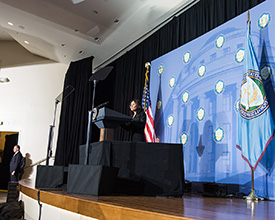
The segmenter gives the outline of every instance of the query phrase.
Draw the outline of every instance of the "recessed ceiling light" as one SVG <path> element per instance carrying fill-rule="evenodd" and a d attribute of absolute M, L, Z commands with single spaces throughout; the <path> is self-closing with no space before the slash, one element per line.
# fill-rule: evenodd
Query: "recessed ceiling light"
<path fill-rule="evenodd" d="M 79 50 L 79 54 L 83 54 L 85 52 L 81 50 L 80 52 Z"/>
<path fill-rule="evenodd" d="M 13 26 L 13 23 L 12 22 L 8 22 L 8 25 Z"/>
<path fill-rule="evenodd" d="M 79 30 L 77 29 L 73 30 L 76 32 L 79 32 Z"/>
<path fill-rule="evenodd" d="M 22 29 L 25 29 L 25 27 L 21 25 L 17 26 Z"/>
<path fill-rule="evenodd" d="M 73 4 L 77 4 L 83 2 L 85 0 L 72 0 L 72 1 Z"/>
<path fill-rule="evenodd" d="M 0 77 L 0 83 L 5 83 L 10 82 L 9 78 L 5 77 Z"/>
<path fill-rule="evenodd" d="M 62 47 L 66 47 L 66 45 L 65 44 L 61 44 Z"/>
<path fill-rule="evenodd" d="M 94 40 L 98 42 L 100 39 L 99 37 L 95 37 Z"/>
<path fill-rule="evenodd" d="M 119 24 L 120 21 L 117 19 L 114 21 L 114 24 Z"/>
<path fill-rule="evenodd" d="M 24 43 L 29 44 L 29 42 L 25 40 Z"/>

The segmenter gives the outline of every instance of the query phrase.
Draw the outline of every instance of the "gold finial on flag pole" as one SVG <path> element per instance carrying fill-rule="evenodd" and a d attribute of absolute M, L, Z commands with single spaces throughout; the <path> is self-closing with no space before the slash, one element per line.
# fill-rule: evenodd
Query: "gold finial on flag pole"
<path fill-rule="evenodd" d="M 250 11 L 248 9 L 247 18 L 248 23 L 250 20 Z"/>
<path fill-rule="evenodd" d="M 150 62 L 146 62 L 145 65 L 145 67 L 148 71 L 151 65 Z"/>
<path fill-rule="evenodd" d="M 143 102 L 143 106 L 146 106 L 147 90 L 148 85 L 149 81 L 148 72 L 149 74 L 149 69 L 151 65 L 150 62 L 146 62 L 145 65 L 146 70 L 145 74 L 145 78 L 144 91 Z M 146 112 L 146 108 L 144 108 L 144 112 Z"/>
<path fill-rule="evenodd" d="M 151 66 L 150 62 L 146 62 L 145 65 L 146 70 L 145 77 L 146 77 L 145 80 L 149 81 L 148 75 L 147 74 L 149 71 L 150 66 Z"/>

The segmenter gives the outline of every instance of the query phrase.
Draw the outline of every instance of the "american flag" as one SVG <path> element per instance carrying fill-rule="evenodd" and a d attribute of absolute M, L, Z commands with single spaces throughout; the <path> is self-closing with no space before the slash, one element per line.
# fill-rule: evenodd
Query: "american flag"
<path fill-rule="evenodd" d="M 145 82 L 144 86 L 142 102 L 142 106 L 147 117 L 146 118 L 146 123 L 144 132 L 145 132 L 146 141 L 149 142 L 155 142 L 155 134 L 153 117 L 152 113 L 151 104 L 150 94 L 149 87 L 149 80 L 148 76 L 149 70 L 147 70 L 145 74 Z"/>

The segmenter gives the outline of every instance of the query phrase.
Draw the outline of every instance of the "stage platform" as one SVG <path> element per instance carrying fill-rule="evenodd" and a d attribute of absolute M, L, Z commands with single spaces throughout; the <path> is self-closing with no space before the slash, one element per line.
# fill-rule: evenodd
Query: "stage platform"
<path fill-rule="evenodd" d="M 78 195 L 68 194 L 63 191 L 54 189 L 40 190 L 40 200 L 42 204 L 42 214 L 46 204 L 50 206 L 69 211 L 72 215 L 75 213 L 96 219 L 120 219 L 133 220 L 142 219 L 151 220 L 156 219 L 160 220 L 183 219 L 213 219 L 240 219 L 245 220 L 251 219 L 255 220 L 260 219 L 260 220 L 275 219 L 275 202 L 270 201 L 248 202 L 246 200 L 234 198 L 219 198 L 203 197 L 200 195 L 193 195 L 189 194 L 179 198 L 154 197 L 146 196 L 131 196 L 123 195 L 101 196 L 97 197 L 93 196 Z M 33 199 L 37 203 L 37 189 L 34 188 L 34 183 L 30 180 L 22 180 L 19 182 L 20 190 L 20 196 L 23 200 L 27 197 Z M 25 210 L 31 208 L 25 202 Z M 37 206 L 30 209 L 37 209 Z"/>

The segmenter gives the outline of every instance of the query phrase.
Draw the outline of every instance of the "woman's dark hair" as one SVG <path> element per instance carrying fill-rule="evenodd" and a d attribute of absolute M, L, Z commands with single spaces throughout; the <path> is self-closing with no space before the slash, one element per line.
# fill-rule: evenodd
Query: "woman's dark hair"
<path fill-rule="evenodd" d="M 141 113 L 139 112 L 143 111 L 142 104 L 141 106 L 141 101 L 140 100 L 135 98 L 136 99 L 132 99 L 130 102 L 129 107 L 133 101 L 136 103 L 137 107 L 137 113 Z M 134 113 L 130 110 L 130 116 L 132 117 Z"/>

